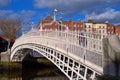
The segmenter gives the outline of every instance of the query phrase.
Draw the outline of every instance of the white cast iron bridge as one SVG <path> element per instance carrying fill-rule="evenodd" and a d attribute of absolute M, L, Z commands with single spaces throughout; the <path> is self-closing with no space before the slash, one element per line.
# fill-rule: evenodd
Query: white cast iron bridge
<path fill-rule="evenodd" d="M 11 58 L 10 56 L 11 61 L 23 60 L 26 55 L 26 53 L 21 51 L 31 50 L 38 53 L 30 53 L 32 56 L 37 57 L 41 55 L 45 57 L 58 67 L 69 79 L 70 80 L 96 80 L 96 76 L 99 75 L 103 74 L 103 55 L 101 34 L 89 33 L 85 32 L 73 31 L 66 31 L 48 30 L 50 31 L 44 30 L 39 31 L 35 30 L 32 30 L 27 33 L 23 35 L 15 41 L 15 42 L 11 50 Z"/>

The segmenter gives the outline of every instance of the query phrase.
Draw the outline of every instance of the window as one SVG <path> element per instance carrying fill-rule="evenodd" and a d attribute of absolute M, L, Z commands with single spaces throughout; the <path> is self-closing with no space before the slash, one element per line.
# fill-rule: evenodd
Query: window
<path fill-rule="evenodd" d="M 100 45 L 99 49 L 101 50 L 102 49 Z"/>
<path fill-rule="evenodd" d="M 90 24 L 89 27 L 90 29 Z"/>
<path fill-rule="evenodd" d="M 103 38 L 105 38 L 105 35 L 103 35 Z"/>
<path fill-rule="evenodd" d="M 103 34 L 105 32 L 103 29 Z"/>
<path fill-rule="evenodd" d="M 95 48 L 96 47 L 94 43 L 93 48 Z"/>
<path fill-rule="evenodd" d="M 103 28 L 105 28 L 104 25 Z"/>
<path fill-rule="evenodd" d="M 74 24 L 74 27 L 76 27 L 76 24 Z"/>
<path fill-rule="evenodd" d="M 69 24 L 68 25 L 69 27 Z"/>
<path fill-rule="evenodd" d="M 101 26 L 98 27 L 101 28 Z"/>
<path fill-rule="evenodd" d="M 81 27 L 82 29 L 82 24 Z"/>

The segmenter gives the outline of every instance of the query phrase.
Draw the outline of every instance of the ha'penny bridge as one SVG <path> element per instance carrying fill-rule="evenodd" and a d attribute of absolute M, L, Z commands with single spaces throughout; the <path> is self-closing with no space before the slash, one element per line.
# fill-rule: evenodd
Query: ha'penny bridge
<path fill-rule="evenodd" d="M 44 56 L 60 69 L 70 80 L 95 80 L 97 75 L 102 75 L 103 73 L 103 60 L 102 39 L 100 39 L 101 34 L 90 33 L 84 32 L 75 31 L 71 31 L 65 30 L 67 31 L 48 30 L 32 30 L 18 38 L 14 44 L 11 50 L 11 58 L 10 56 L 11 61 L 23 60 L 27 54 L 29 54 L 34 57 Z M 30 52 L 30 51 L 34 51 L 35 53 Z M 27 53 L 25 53 L 26 51 Z M 97 37 L 94 37 L 95 36 Z M 27 51 L 28 49 L 28 52 Z"/>

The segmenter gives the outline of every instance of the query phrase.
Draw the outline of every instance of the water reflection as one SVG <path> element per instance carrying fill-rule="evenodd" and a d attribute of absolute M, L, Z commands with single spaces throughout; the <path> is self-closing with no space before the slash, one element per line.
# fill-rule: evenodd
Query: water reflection
<path fill-rule="evenodd" d="M 30 65 L 31 64 L 26 64 L 24 65 L 23 65 L 21 69 L 19 68 L 20 69 L 14 68 L 14 69 L 10 67 L 9 69 L 4 69 L 0 67 L 0 80 L 68 80 L 64 74 L 60 72 L 61 71 L 57 69 L 59 68 L 57 68 L 53 65 L 50 66 L 41 64 L 36 64 L 38 65 L 34 64 Z"/>

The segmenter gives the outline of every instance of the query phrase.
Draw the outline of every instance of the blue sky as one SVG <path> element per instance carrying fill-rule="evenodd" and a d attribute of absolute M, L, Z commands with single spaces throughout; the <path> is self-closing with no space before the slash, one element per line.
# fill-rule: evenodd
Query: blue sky
<path fill-rule="evenodd" d="M 53 18 L 53 12 L 52 12 L 54 8 L 58 9 L 57 19 L 58 17 L 58 20 L 61 16 L 63 19 L 63 20 L 67 20 L 71 18 L 72 20 L 76 21 L 78 20 L 85 21 L 89 18 L 91 18 L 95 21 L 97 22 L 102 21 L 107 21 L 114 24 L 120 24 L 120 0 L 0 0 L 0 18 L 9 17 L 13 17 L 11 18 L 18 17 L 23 21 L 21 22 L 34 22 L 36 26 L 41 19 L 44 19 L 49 13 Z"/>

